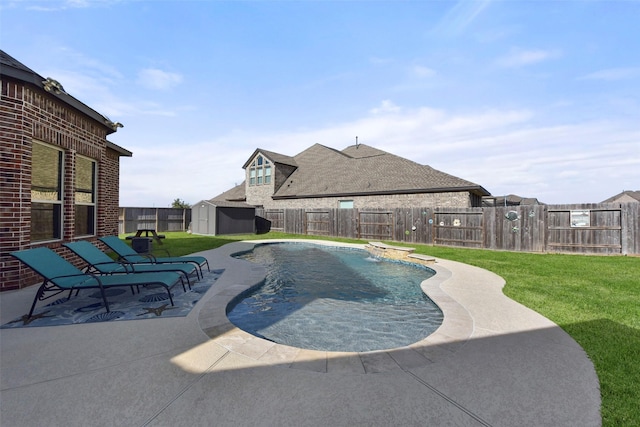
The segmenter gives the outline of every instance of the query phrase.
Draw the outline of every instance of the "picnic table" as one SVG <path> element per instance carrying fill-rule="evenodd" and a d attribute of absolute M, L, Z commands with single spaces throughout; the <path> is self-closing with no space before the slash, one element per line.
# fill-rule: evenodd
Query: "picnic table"
<path fill-rule="evenodd" d="M 162 240 L 160 240 L 165 238 L 165 235 L 159 234 L 158 235 L 155 229 L 138 229 L 135 235 L 126 237 L 127 240 L 131 240 L 135 238 L 142 237 L 149 237 L 153 239 L 159 243 L 160 244 L 162 244 Z M 141 235 L 144 233 L 144 236 Z"/>

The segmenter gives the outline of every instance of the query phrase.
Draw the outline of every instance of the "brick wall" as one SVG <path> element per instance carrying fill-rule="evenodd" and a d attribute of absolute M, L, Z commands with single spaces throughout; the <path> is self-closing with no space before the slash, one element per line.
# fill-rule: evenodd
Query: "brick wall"
<path fill-rule="evenodd" d="M 368 196 L 340 197 L 329 197 L 300 199 L 268 200 L 263 203 L 265 209 L 279 209 L 294 208 L 314 209 L 335 208 L 339 208 L 339 202 L 345 200 L 353 200 L 355 209 L 366 209 L 416 207 L 448 207 L 464 208 L 471 207 L 471 198 L 469 192 L 444 192 L 442 193 L 400 194 Z M 249 202 L 249 196 L 246 201 Z"/>
<path fill-rule="evenodd" d="M 107 127 L 69 106 L 36 86 L 3 76 L 1 83 L 0 126 L 0 291 L 20 288 L 38 282 L 40 277 L 9 256 L 10 252 L 38 246 L 47 246 L 73 261 L 77 261 L 60 244 L 75 239 L 75 217 L 74 194 L 76 155 L 83 155 L 96 161 L 98 170 L 96 224 L 96 237 L 117 233 L 118 221 L 119 154 L 107 147 Z M 34 140 L 64 149 L 64 179 L 62 241 L 30 244 L 31 202 L 31 148 Z"/>

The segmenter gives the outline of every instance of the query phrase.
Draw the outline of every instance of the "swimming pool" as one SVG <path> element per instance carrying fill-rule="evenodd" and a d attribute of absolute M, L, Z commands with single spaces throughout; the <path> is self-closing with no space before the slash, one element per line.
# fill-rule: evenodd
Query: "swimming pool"
<path fill-rule="evenodd" d="M 314 350 L 362 352 L 402 347 L 424 339 L 441 325 L 443 318 L 442 311 L 421 290 L 420 283 L 435 274 L 433 270 L 413 264 L 376 259 L 363 250 L 323 246 L 306 243 L 277 243 L 257 245 L 252 251 L 235 256 L 265 266 L 268 271 L 264 283 L 239 295 L 227 306 L 227 317 L 233 324 L 251 334 L 282 344 Z"/>

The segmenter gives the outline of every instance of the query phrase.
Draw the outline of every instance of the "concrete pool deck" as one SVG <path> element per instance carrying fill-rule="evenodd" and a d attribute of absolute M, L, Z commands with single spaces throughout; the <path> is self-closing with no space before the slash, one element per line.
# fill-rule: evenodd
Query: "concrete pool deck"
<path fill-rule="evenodd" d="M 256 243 L 240 242 L 203 252 L 213 269 L 225 268 L 224 274 L 186 317 L 35 328 L 0 329 L 0 426 L 169 426 L 180 425 L 213 426 L 414 426 L 433 425 L 478 426 L 601 426 L 599 384 L 593 366 L 581 347 L 556 324 L 502 295 L 503 280 L 492 272 L 439 258 L 433 267 L 437 274 L 423 283 L 423 288 L 445 313 L 444 325 L 424 340 L 405 348 L 365 353 L 336 353 L 296 349 L 256 338 L 232 326 L 225 317 L 226 302 L 264 278 L 264 268 L 228 256 L 236 252 L 249 249 Z M 29 310 L 36 286 L 18 291 L 0 293 L 0 320 L 3 324 Z"/>

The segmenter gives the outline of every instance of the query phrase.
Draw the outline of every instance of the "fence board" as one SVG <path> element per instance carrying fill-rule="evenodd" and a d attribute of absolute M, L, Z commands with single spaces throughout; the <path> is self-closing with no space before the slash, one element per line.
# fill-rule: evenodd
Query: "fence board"
<path fill-rule="evenodd" d="M 336 235 L 347 238 L 357 238 L 357 217 L 355 209 L 338 209 L 335 214 L 336 224 Z"/>
<path fill-rule="evenodd" d="M 622 247 L 621 251 L 624 255 L 631 254 L 640 254 L 640 203 L 626 203 L 621 205 L 622 214 L 621 216 L 621 220 L 622 232 L 621 230 Z"/>
<path fill-rule="evenodd" d="M 263 214 L 265 219 L 270 222 L 270 229 L 274 231 L 284 231 L 285 227 L 284 220 L 284 210 L 265 210 Z M 259 216 L 258 212 L 255 213 Z"/>

